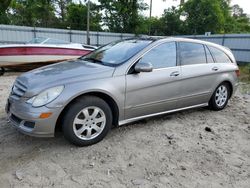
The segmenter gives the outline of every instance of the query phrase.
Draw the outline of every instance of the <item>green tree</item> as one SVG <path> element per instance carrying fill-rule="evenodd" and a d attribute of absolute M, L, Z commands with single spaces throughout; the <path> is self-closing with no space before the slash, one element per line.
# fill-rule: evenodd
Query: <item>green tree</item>
<path fill-rule="evenodd" d="M 9 18 L 8 20 L 7 14 L 6 12 L 11 2 L 11 0 L 1 0 L 0 3 L 0 24 L 5 24 L 9 23 Z"/>
<path fill-rule="evenodd" d="M 141 14 L 142 11 L 147 9 L 148 5 L 142 0 L 99 0 L 100 6 L 91 2 L 90 23 L 90 30 L 101 30 L 106 27 L 108 31 L 117 32 L 141 34 L 162 35 L 202 34 L 209 31 L 213 33 L 250 33 L 250 26 L 249 19 L 238 4 L 230 7 L 230 0 L 179 0 L 180 6 L 166 9 L 160 18 L 154 17 L 148 18 Z M 86 30 L 87 18 L 87 8 L 85 4 L 78 3 L 74 0 L 0 0 L 0 23 L 5 24 L 10 24 L 30 26 L 65 28 L 70 27 L 73 29 Z M 183 12 L 186 16 L 185 20 L 181 19 Z M 171 0 L 162 0 L 165 1 L 173 1 Z"/>
<path fill-rule="evenodd" d="M 189 0 L 183 5 L 183 9 L 187 14 L 186 25 L 186 29 L 187 33 L 192 34 L 204 34 L 205 32 L 220 33 L 224 33 L 225 16 L 223 11 L 221 7 L 221 0 Z"/>
<path fill-rule="evenodd" d="M 172 7 L 165 10 L 164 13 L 161 18 L 161 22 L 163 26 L 162 28 L 162 32 L 166 35 L 177 35 L 184 34 L 184 30 L 183 25 L 184 27 L 184 22 L 180 20 L 181 12 L 178 8 L 174 7 Z"/>
<path fill-rule="evenodd" d="M 139 16 L 139 27 L 136 27 L 135 35 L 136 34 L 137 34 L 156 35 L 160 36 L 164 35 L 163 28 L 163 24 L 161 19 L 156 17 L 151 17 L 151 18 L 140 15 Z"/>
<path fill-rule="evenodd" d="M 224 2 L 225 5 L 223 6 L 224 10 L 228 10 L 226 11 L 228 12 L 224 11 L 225 20 L 224 29 L 225 34 L 226 33 L 249 33 L 250 31 L 250 24 L 249 19 L 245 13 L 244 13 L 242 8 L 238 5 L 237 4 L 232 6 L 232 7 L 229 6 L 229 2 Z"/>
<path fill-rule="evenodd" d="M 67 22 L 68 26 L 72 29 L 82 30 L 86 30 L 87 26 L 87 6 L 83 4 L 80 3 L 80 4 L 71 3 L 67 8 Z M 95 31 L 101 31 L 101 27 L 100 25 L 101 19 L 101 15 L 99 12 L 99 7 L 92 3 L 91 2 L 90 8 L 91 6 L 90 19 L 90 30 Z"/>
<path fill-rule="evenodd" d="M 164 31 L 164 22 L 162 18 L 155 17 L 151 17 L 150 19 L 149 17 L 149 31 L 148 33 L 149 35 L 160 36 L 166 35 Z"/>
<path fill-rule="evenodd" d="M 140 22 L 140 26 L 138 30 L 137 29 L 137 33 L 144 34 L 154 35 L 157 36 L 161 36 L 177 35 L 184 34 L 184 22 L 180 20 L 181 13 L 180 9 L 179 9 L 176 7 L 172 7 L 167 9 L 165 9 L 163 14 L 160 18 L 156 17 L 147 18 L 142 16 L 141 15 Z"/>
<path fill-rule="evenodd" d="M 61 22 L 64 23 L 66 21 L 67 11 L 67 7 L 70 6 L 68 5 L 72 3 L 72 0 L 54 0 L 54 4 L 56 8 L 55 7 L 55 11 L 58 15 Z"/>
<path fill-rule="evenodd" d="M 13 0 L 10 8 L 12 9 L 10 16 L 11 20 L 11 24 L 19 25 L 34 26 L 53 27 L 57 21 L 57 19 L 55 15 L 55 9 L 53 5 L 52 0 Z"/>
<path fill-rule="evenodd" d="M 40 25 L 44 27 L 52 27 L 57 23 L 57 19 L 55 15 L 55 7 L 53 5 L 53 0 L 37 0 L 36 6 L 34 7 L 35 15 L 36 25 Z"/>
<path fill-rule="evenodd" d="M 117 1 L 111 0 L 99 0 L 101 7 L 104 11 L 104 15 L 103 20 L 104 24 L 108 29 L 109 31 L 113 32 L 136 33 L 137 30 L 138 32 L 138 27 L 140 27 L 140 18 L 139 11 L 145 10 L 147 7 L 145 3 L 144 4 L 142 0 L 115 0 Z"/>
<path fill-rule="evenodd" d="M 244 13 L 242 8 L 238 5 L 237 4 L 233 6 L 232 7 L 232 16 L 233 16 L 232 18 L 235 25 L 234 30 L 230 31 L 236 33 L 240 33 L 244 32 L 245 33 L 249 33 L 250 31 L 250 24 L 249 19 L 245 13 Z"/>
<path fill-rule="evenodd" d="M 233 5 L 232 8 L 232 13 L 233 17 L 239 17 L 247 15 L 245 13 L 244 15 L 243 9 L 237 4 L 235 5 Z"/>

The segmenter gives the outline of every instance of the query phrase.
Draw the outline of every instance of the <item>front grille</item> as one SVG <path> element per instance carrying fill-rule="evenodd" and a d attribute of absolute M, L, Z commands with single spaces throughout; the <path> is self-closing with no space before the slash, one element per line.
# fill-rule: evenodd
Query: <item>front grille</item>
<path fill-rule="evenodd" d="M 19 99 L 24 95 L 27 89 L 27 88 L 24 83 L 23 84 L 20 80 L 16 80 L 12 89 L 11 96 L 12 97 L 18 100 Z"/>
<path fill-rule="evenodd" d="M 23 125 L 26 127 L 30 128 L 34 128 L 35 124 L 35 122 L 25 121 Z"/>
<path fill-rule="evenodd" d="M 20 124 L 22 120 L 23 119 L 21 119 L 13 114 L 12 113 L 10 117 L 16 124 Z"/>
<path fill-rule="evenodd" d="M 25 127 L 33 129 L 35 126 L 35 122 L 28 121 L 24 121 L 24 120 L 18 117 L 13 114 L 12 115 L 11 113 L 10 118 L 14 123 L 15 121 L 15 124 L 20 125 L 22 122 L 23 120 L 23 126 L 25 126 Z"/>

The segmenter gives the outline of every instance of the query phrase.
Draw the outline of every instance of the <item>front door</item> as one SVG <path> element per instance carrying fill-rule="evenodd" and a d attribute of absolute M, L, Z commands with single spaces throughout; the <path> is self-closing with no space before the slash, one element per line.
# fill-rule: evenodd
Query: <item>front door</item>
<path fill-rule="evenodd" d="M 180 85 L 179 80 L 181 76 L 180 68 L 177 64 L 176 55 L 176 42 L 166 42 L 155 47 L 145 54 L 137 63 L 151 63 L 153 66 L 153 72 L 146 72 L 136 73 L 132 71 L 129 71 L 130 73 L 126 75 L 126 88 L 125 111 L 125 118 L 128 119 L 157 113 L 170 110 L 176 108 L 176 101 L 178 97 L 180 90 Z"/>

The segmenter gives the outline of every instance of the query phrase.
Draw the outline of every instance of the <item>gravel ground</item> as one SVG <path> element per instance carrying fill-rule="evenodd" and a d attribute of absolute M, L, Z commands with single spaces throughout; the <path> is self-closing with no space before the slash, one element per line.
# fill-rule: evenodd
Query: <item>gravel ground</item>
<path fill-rule="evenodd" d="M 47 187 L 51 186 L 58 187 L 94 187 L 99 188 L 148 187 L 176 187 L 204 187 L 249 188 L 250 182 L 250 96 L 237 93 L 229 103 L 228 107 L 224 110 L 219 112 L 210 111 L 205 109 L 197 109 L 156 117 L 113 129 L 103 141 L 95 145 L 81 148 L 68 144 L 60 133 L 56 138 L 35 138 L 23 135 L 15 130 L 7 121 L 4 110 L 5 102 L 12 84 L 18 73 L 9 73 L 0 78 L 0 187 Z"/>

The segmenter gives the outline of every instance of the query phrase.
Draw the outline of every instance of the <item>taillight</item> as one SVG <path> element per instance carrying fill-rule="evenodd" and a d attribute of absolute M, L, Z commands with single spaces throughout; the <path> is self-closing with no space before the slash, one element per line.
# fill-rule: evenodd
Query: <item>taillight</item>
<path fill-rule="evenodd" d="M 240 75 L 240 70 L 236 70 L 235 72 L 238 78 Z"/>

